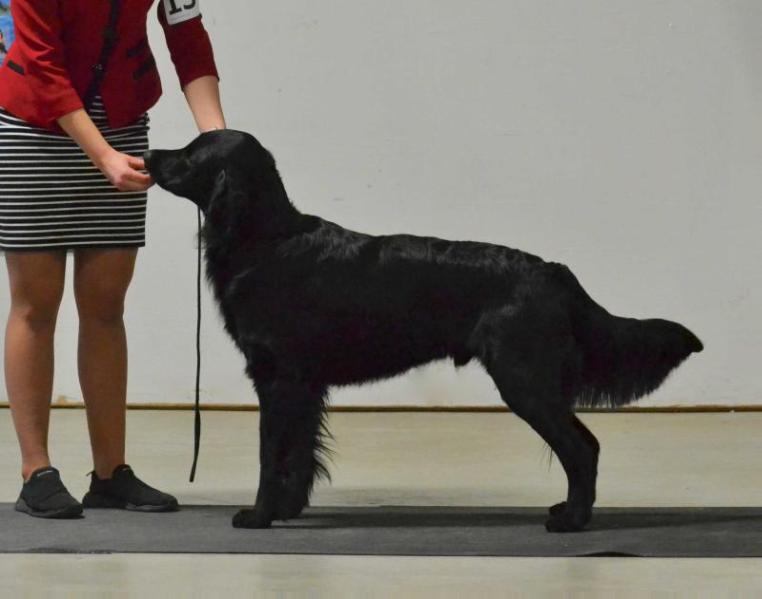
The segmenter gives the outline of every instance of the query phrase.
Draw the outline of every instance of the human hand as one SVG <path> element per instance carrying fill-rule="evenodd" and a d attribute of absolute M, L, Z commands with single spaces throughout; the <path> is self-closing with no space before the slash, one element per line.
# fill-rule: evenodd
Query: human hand
<path fill-rule="evenodd" d="M 110 147 L 95 163 L 112 184 L 120 191 L 145 191 L 153 184 L 152 177 L 139 171 L 146 169 L 143 159 L 119 152 Z"/>

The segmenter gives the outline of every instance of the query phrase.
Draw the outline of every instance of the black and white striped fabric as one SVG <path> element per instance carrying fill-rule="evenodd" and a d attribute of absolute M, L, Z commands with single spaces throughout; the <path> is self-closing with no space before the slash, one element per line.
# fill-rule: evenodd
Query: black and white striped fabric
<path fill-rule="evenodd" d="M 73 140 L 66 135 L 35 127 L 11 115 L 0 108 L 0 250 L 61 250 L 94 247 L 137 247 L 145 245 L 146 192 L 120 192 L 102 174 Z M 110 145 L 120 152 L 140 157 L 148 148 L 148 115 L 143 116 L 131 126 L 115 129 L 109 128 L 102 102 L 99 97 L 88 112 Z"/>

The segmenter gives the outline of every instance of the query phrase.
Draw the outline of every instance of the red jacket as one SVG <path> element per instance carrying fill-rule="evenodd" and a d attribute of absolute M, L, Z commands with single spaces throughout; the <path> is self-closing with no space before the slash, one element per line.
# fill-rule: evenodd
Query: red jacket
<path fill-rule="evenodd" d="M 100 89 L 110 125 L 115 128 L 128 125 L 153 106 L 161 95 L 161 85 L 154 59 L 147 41 L 147 16 L 155 0 L 12 0 L 11 11 L 17 36 L 0 70 L 0 107 L 30 123 L 50 129 L 58 129 L 57 118 L 83 107 L 83 100 L 100 65 L 104 43 L 110 33 L 109 25 L 115 1 L 121 5 L 114 33 L 115 37 L 104 71 Z M 158 0 L 158 14 L 182 88 L 196 78 L 207 75 L 218 76 L 209 39 L 202 23 L 197 0 Z"/>

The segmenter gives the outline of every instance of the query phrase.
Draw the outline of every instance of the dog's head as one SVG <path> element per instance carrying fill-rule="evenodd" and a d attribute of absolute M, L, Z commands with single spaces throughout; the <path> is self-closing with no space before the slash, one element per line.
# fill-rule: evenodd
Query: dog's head
<path fill-rule="evenodd" d="M 146 168 L 158 185 L 174 194 L 191 200 L 208 216 L 210 210 L 227 210 L 223 203 L 235 200 L 241 201 L 241 196 L 246 196 L 248 202 L 255 202 L 259 194 L 272 195 L 273 185 L 277 190 L 282 188 L 272 155 L 250 134 L 233 130 L 218 130 L 201 134 L 184 148 L 176 150 L 150 150 L 144 154 Z"/>

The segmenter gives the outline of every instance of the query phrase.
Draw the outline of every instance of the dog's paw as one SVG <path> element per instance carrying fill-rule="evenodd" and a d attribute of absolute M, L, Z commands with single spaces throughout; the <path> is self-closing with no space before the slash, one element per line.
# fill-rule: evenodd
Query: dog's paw
<path fill-rule="evenodd" d="M 262 513 L 255 509 L 242 509 L 232 518 L 232 524 L 234 528 L 260 529 L 269 528 L 272 522 L 272 518 L 264 516 Z"/>
<path fill-rule="evenodd" d="M 551 532 L 559 533 L 578 532 L 582 530 L 583 528 L 572 521 L 562 516 L 552 516 L 546 521 L 545 525 L 546 531 Z"/>
<path fill-rule="evenodd" d="M 591 512 L 587 511 L 576 511 L 570 510 L 567 504 L 564 502 L 550 508 L 551 517 L 546 521 L 545 526 L 548 532 L 566 533 L 571 532 L 578 532 L 583 530 L 591 518 Z"/>
<path fill-rule="evenodd" d="M 293 506 L 289 506 L 279 511 L 278 518 L 282 520 L 290 520 L 298 518 L 302 514 L 304 507 L 297 505 Z"/>
<path fill-rule="evenodd" d="M 285 500 L 278 508 L 276 517 L 280 520 L 289 520 L 298 518 L 309 504 L 309 498 L 305 495 L 303 496 L 291 497 Z"/>

